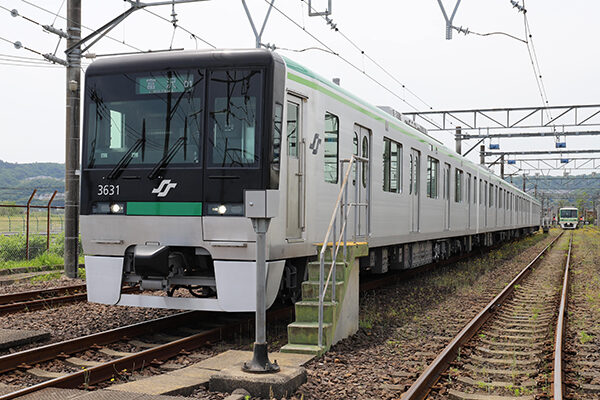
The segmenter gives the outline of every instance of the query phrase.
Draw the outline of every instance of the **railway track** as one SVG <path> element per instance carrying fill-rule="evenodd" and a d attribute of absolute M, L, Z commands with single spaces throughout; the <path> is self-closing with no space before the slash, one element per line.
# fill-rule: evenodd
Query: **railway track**
<path fill-rule="evenodd" d="M 185 351 L 195 350 L 209 343 L 213 343 L 241 330 L 250 329 L 254 321 L 253 315 L 241 317 L 233 321 L 224 322 L 218 326 L 213 313 L 187 312 L 91 335 L 24 351 L 0 357 L 0 373 L 5 374 L 18 370 L 31 377 L 31 385 L 15 392 L 0 396 L 0 400 L 12 399 L 50 387 L 67 388 L 78 388 L 95 385 L 113 378 L 116 371 L 140 369 L 141 366 L 156 365 Z M 427 271 L 432 268 L 454 263 L 479 254 L 479 250 L 466 254 L 453 257 L 447 260 L 361 283 L 361 291 L 376 289 Z M 274 321 L 293 317 L 293 307 L 269 311 L 268 316 L 269 320 Z M 187 335 L 173 335 L 178 326 L 189 326 L 203 320 L 210 320 L 213 325 L 196 327 L 193 331 L 187 330 Z M 50 370 L 56 370 L 56 363 L 60 360 L 70 372 L 61 374 L 33 365 L 47 362 Z M 136 351 L 124 351 L 119 349 L 125 343 L 132 343 Z M 144 341 L 131 339 L 140 336 L 145 336 Z M 233 314 L 227 314 L 226 319 L 231 319 Z M 168 329 L 169 335 L 160 334 Z"/>
<path fill-rule="evenodd" d="M 30 311 L 42 309 L 58 305 L 83 301 L 87 300 L 86 285 L 74 285 L 49 289 L 27 291 L 8 294 L 0 296 L 0 315 L 8 314 L 23 311 Z M 139 291 L 138 287 L 123 287 L 123 293 L 131 293 Z"/>
<path fill-rule="evenodd" d="M 18 370 L 26 373 L 34 384 L 11 393 L 0 396 L 0 400 L 12 399 L 50 387 L 65 388 L 85 388 L 113 378 L 118 371 L 139 369 L 145 366 L 156 365 L 185 351 L 191 351 L 231 336 L 235 333 L 251 330 L 254 316 L 226 314 L 221 322 L 213 313 L 199 312 L 185 312 L 108 331 L 24 351 L 0 357 L 0 374 Z M 289 318 L 293 310 L 292 306 L 268 312 L 269 321 Z M 58 368 L 69 372 L 54 372 L 57 362 L 64 363 L 64 367 Z M 32 366 L 47 361 L 48 369 Z M 145 340 L 135 340 L 131 338 L 145 336 Z M 127 351 L 120 350 L 124 345 L 132 349 Z M 211 321 L 199 326 L 198 321 Z M 177 327 L 182 328 L 181 333 L 177 335 Z M 168 334 L 161 333 L 168 330 Z"/>
<path fill-rule="evenodd" d="M 566 235 L 562 234 L 555 239 L 528 265 L 514 278 L 512 282 L 472 319 L 437 357 L 403 396 L 403 400 L 425 399 L 498 400 L 516 398 L 532 400 L 541 395 L 547 398 L 562 399 L 563 388 L 562 345 L 572 236 L 567 251 L 562 248 L 567 242 Z"/>

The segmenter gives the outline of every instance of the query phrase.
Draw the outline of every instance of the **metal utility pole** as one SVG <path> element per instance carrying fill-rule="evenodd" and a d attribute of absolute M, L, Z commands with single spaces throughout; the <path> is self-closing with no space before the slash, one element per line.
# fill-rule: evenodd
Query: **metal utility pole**
<path fill-rule="evenodd" d="M 75 47 L 72 51 L 67 53 L 66 84 L 66 141 L 65 164 L 65 237 L 64 266 L 67 277 L 72 278 L 77 278 L 79 250 L 78 246 L 79 224 L 79 191 L 80 117 L 80 84 L 81 54 L 80 47 Z M 74 46 L 81 40 L 81 0 L 67 0 L 67 32 L 69 36 L 67 40 L 67 48 Z"/>
<path fill-rule="evenodd" d="M 525 192 L 526 192 L 526 175 L 523 175 L 522 184 L 522 191 Z"/>
<path fill-rule="evenodd" d="M 462 140 L 461 127 L 459 126 L 456 127 L 455 136 L 455 145 L 456 153 L 460 155 L 461 155 L 461 144 Z"/>
<path fill-rule="evenodd" d="M 485 145 L 481 145 L 480 148 L 480 163 L 481 165 L 485 165 L 485 155 L 486 157 L 485 150 Z"/>
<path fill-rule="evenodd" d="M 504 179 L 504 155 L 501 156 L 500 167 L 500 171 L 501 179 L 505 180 Z"/>

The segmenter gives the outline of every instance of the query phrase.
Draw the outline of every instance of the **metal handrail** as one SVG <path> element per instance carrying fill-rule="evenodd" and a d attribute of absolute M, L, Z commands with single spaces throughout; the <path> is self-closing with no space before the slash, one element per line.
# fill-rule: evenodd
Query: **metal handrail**
<path fill-rule="evenodd" d="M 322 348 L 323 326 L 323 311 L 326 289 L 332 278 L 332 302 L 335 298 L 336 274 L 336 262 L 340 247 L 343 243 L 343 248 L 344 260 L 347 255 L 347 222 L 351 206 L 357 207 L 362 206 L 368 207 L 368 203 L 363 204 L 355 203 L 348 203 L 348 182 L 350 174 L 352 170 L 352 165 L 356 162 L 366 163 L 369 159 L 353 155 L 349 159 L 341 160 L 342 174 L 344 178 L 342 182 L 332 214 L 328 228 L 325 235 L 319 255 L 320 264 L 319 279 L 319 299 L 318 328 L 318 346 Z M 324 282 L 325 268 L 325 253 L 329 239 L 333 232 L 333 241 L 331 250 L 332 262 L 328 273 L 326 282 Z M 335 236 L 336 228 L 336 222 L 338 218 L 338 209 L 340 212 L 340 217 L 342 220 L 340 226 L 340 233 L 338 237 Z M 355 168 L 355 180 L 358 189 L 358 168 Z M 345 175 L 343 171 L 345 162 L 349 164 Z M 357 201 L 357 193 L 355 200 Z M 344 211 L 343 207 L 347 208 Z"/>

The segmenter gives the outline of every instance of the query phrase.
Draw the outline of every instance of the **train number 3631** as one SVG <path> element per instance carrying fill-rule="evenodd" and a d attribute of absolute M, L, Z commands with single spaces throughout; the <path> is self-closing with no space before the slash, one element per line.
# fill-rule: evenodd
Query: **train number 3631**
<path fill-rule="evenodd" d="M 102 195 L 106 196 L 119 195 L 120 193 L 120 186 L 118 185 L 98 185 L 98 190 L 97 195 L 102 196 Z"/>

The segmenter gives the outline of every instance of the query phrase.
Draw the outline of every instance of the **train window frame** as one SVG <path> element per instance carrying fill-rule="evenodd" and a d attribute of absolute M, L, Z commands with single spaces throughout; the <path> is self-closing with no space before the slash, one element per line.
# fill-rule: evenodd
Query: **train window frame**
<path fill-rule="evenodd" d="M 402 193 L 402 171 L 403 145 L 387 137 L 384 137 L 383 166 L 383 191 L 393 193 Z M 396 175 L 396 179 L 392 179 L 392 172 L 395 163 Z M 396 160 L 393 159 L 393 149 L 394 145 L 396 150 Z M 395 189 L 392 184 L 395 180 Z"/>
<path fill-rule="evenodd" d="M 340 117 L 326 110 L 324 118 L 324 143 L 323 158 L 324 162 L 323 164 L 324 180 L 328 183 L 337 184 L 339 180 L 339 170 L 338 166 L 339 162 L 339 118 Z M 335 147 L 328 146 L 328 140 L 333 143 L 333 137 L 335 140 Z M 335 121 L 331 127 L 327 127 L 328 120 Z M 328 158 L 335 158 L 335 161 L 328 161 Z M 328 168 L 331 168 L 330 172 L 327 171 Z"/>
<path fill-rule="evenodd" d="M 205 163 L 207 169 L 257 169 L 261 168 L 263 139 L 259 133 L 263 128 L 263 118 L 264 108 L 262 101 L 265 95 L 264 84 L 266 77 L 264 69 L 248 67 L 250 68 L 216 68 L 208 71 L 206 81 L 206 128 L 204 145 Z M 224 113 L 219 108 L 221 104 L 226 104 L 226 124 L 220 124 L 215 115 Z M 235 130 L 239 130 L 239 135 L 231 137 L 239 141 L 240 148 L 228 147 L 228 141 Z M 239 95 L 233 95 L 234 87 L 240 82 L 246 82 L 239 85 Z M 233 104 L 233 99 L 240 99 L 245 107 Z M 257 76 L 258 82 L 251 85 L 250 80 Z M 236 113 L 247 112 L 245 118 Z M 247 75 L 241 78 L 237 77 L 238 73 Z M 226 148 L 221 147 L 224 138 Z M 220 161 L 220 152 L 224 153 Z M 254 116 L 254 120 L 246 116 Z M 229 165 L 225 162 L 228 157 Z M 235 109 L 235 113 L 229 109 Z"/>
<path fill-rule="evenodd" d="M 455 194 L 454 198 L 456 203 L 459 203 L 463 202 L 463 171 L 457 168 L 455 170 Z"/>
<path fill-rule="evenodd" d="M 439 198 L 439 160 L 433 157 L 429 156 L 427 158 L 427 164 L 426 189 L 427 193 L 426 194 L 428 198 L 436 199 Z"/>

